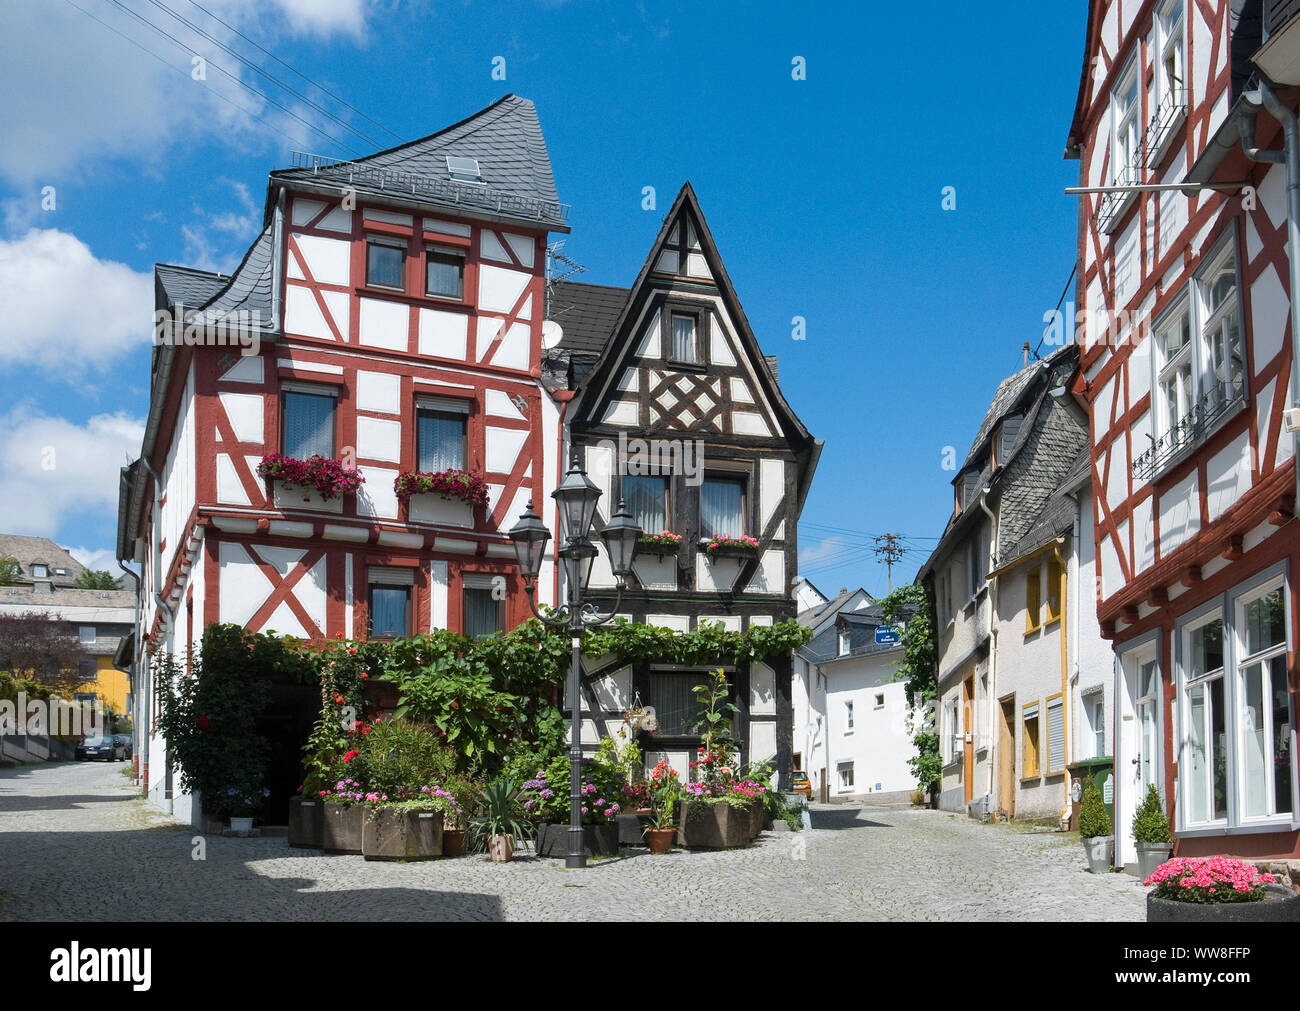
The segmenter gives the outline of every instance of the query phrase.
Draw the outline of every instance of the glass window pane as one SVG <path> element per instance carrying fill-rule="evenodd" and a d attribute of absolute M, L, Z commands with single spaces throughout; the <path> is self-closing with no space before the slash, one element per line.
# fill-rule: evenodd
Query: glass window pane
<path fill-rule="evenodd" d="M 407 607 L 409 589 L 404 587 L 395 587 L 373 586 L 371 590 L 371 636 L 375 638 L 403 637 L 409 634 L 406 625 Z"/>
<path fill-rule="evenodd" d="M 1292 809 L 1292 789 L 1291 720 L 1285 655 L 1277 655 L 1269 663 L 1269 690 L 1271 694 L 1272 754 L 1274 778 L 1274 812 L 1279 813 L 1290 813 Z"/>
<path fill-rule="evenodd" d="M 1264 665 L 1256 663 L 1245 669 L 1243 677 L 1245 691 L 1244 710 L 1241 715 L 1242 741 L 1241 749 L 1245 812 L 1246 817 L 1256 817 L 1268 815 L 1267 790 L 1265 720 L 1263 690 Z"/>
<path fill-rule="evenodd" d="M 1226 818 L 1227 810 L 1227 756 L 1224 699 L 1224 683 L 1222 677 L 1211 681 L 1208 687 L 1210 702 L 1210 720 L 1213 760 L 1213 818 L 1217 820 Z"/>
<path fill-rule="evenodd" d="M 1279 588 L 1249 603 L 1245 609 L 1247 655 L 1253 655 L 1265 649 L 1283 644 L 1286 638 L 1285 633 L 1282 592 Z"/>
<path fill-rule="evenodd" d="M 700 673 L 652 672 L 648 674 L 645 704 L 654 706 L 659 724 L 658 734 L 665 736 L 676 736 L 691 735 L 698 707 L 691 689 L 704 676 Z"/>
<path fill-rule="evenodd" d="M 1207 772 L 1208 760 L 1205 735 L 1206 717 L 1206 693 L 1204 683 L 1190 689 L 1187 749 L 1188 778 L 1186 791 L 1187 807 L 1187 823 L 1193 824 L 1209 821 L 1207 799 L 1209 788 Z"/>
<path fill-rule="evenodd" d="M 672 315 L 672 358 L 678 361 L 692 363 L 696 361 L 696 320 L 692 317 L 688 316 Z"/>
<path fill-rule="evenodd" d="M 431 294 L 458 298 L 462 297 L 463 291 L 464 257 L 460 254 L 440 251 L 430 251 L 427 255 L 427 266 L 426 287 L 427 293 Z"/>
<path fill-rule="evenodd" d="M 418 470 L 426 472 L 437 472 L 449 469 L 465 469 L 465 442 L 466 420 L 463 415 L 430 411 L 419 411 L 418 416 L 417 442 L 418 446 Z"/>
<path fill-rule="evenodd" d="M 316 454 L 329 459 L 334 459 L 334 419 L 335 397 L 310 394 L 289 391 L 284 394 L 284 455 L 299 460 L 305 460 Z"/>
<path fill-rule="evenodd" d="M 367 284 L 374 284 L 397 288 L 404 288 L 404 272 L 405 250 L 400 247 L 371 242 L 367 244 Z"/>
<path fill-rule="evenodd" d="M 494 598 L 492 588 L 469 587 L 464 589 L 464 615 L 463 620 L 464 634 L 471 638 L 492 635 L 502 630 L 500 601 Z"/>
<path fill-rule="evenodd" d="M 621 478 L 621 494 L 625 503 L 638 525 L 648 534 L 657 534 L 668 529 L 666 510 L 666 479 L 662 477 L 635 475 Z"/>
<path fill-rule="evenodd" d="M 705 480 L 701 487 L 701 534 L 705 539 L 719 534 L 738 538 L 745 533 L 742 511 L 743 489 L 742 482 L 735 480 Z"/>
<path fill-rule="evenodd" d="M 1105 753 L 1104 705 L 1100 700 L 1093 707 L 1094 757 L 1102 757 Z"/>
<path fill-rule="evenodd" d="M 1223 655 L 1222 636 L 1223 624 L 1222 619 L 1216 619 L 1192 631 L 1191 636 L 1191 651 L 1189 677 L 1195 678 L 1222 668 L 1223 664 Z"/>

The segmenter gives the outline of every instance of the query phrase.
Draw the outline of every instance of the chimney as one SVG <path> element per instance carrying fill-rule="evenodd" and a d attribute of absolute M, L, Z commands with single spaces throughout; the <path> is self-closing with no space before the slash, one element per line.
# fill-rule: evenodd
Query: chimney
<path fill-rule="evenodd" d="M 1023 367 L 1027 368 L 1029 364 L 1030 344 L 1027 340 L 1023 345 Z"/>

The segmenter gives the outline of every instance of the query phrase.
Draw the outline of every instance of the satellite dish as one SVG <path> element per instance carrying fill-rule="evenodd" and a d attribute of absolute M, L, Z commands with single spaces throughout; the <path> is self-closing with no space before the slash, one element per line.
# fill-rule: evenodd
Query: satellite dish
<path fill-rule="evenodd" d="M 543 349 L 552 349 L 560 343 L 563 337 L 563 330 L 559 323 L 552 320 L 544 320 L 542 324 L 541 333 L 541 340 Z"/>

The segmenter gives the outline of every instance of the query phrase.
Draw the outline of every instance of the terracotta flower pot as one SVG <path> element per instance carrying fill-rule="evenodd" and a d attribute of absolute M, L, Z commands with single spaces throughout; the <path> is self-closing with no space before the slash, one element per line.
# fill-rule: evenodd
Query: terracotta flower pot
<path fill-rule="evenodd" d="M 444 829 L 443 834 L 442 856 L 447 857 L 456 857 L 463 856 L 466 851 L 466 834 L 464 830 L 450 830 Z"/>
<path fill-rule="evenodd" d="M 646 840 L 651 854 L 665 854 L 670 853 L 677 829 L 670 827 L 668 828 L 651 828 L 646 830 Z"/>
<path fill-rule="evenodd" d="M 514 837 L 510 835 L 493 835 L 489 841 L 488 848 L 490 857 L 493 862 L 508 862 L 512 860 L 514 848 Z"/>

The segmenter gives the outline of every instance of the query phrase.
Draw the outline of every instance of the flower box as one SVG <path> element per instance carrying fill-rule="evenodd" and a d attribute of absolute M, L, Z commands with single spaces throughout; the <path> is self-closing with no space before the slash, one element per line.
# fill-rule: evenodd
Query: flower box
<path fill-rule="evenodd" d="M 759 542 L 755 538 L 743 535 L 738 537 L 716 536 L 701 543 L 701 548 L 711 560 L 719 558 L 736 558 L 744 560 L 755 558 L 758 552 Z"/>
<path fill-rule="evenodd" d="M 408 518 L 410 522 L 415 522 L 466 528 L 472 528 L 474 524 L 474 504 L 462 499 L 450 498 L 434 493 L 413 494 L 408 500 Z"/>
<path fill-rule="evenodd" d="M 341 514 L 343 509 L 343 500 L 341 496 L 334 496 L 329 499 L 323 498 L 319 492 L 309 486 L 295 485 L 276 480 L 272 482 L 272 496 L 274 507 L 281 510 L 292 509 L 307 509 Z"/>
<path fill-rule="evenodd" d="M 442 857 L 459 857 L 465 855 L 467 850 L 466 841 L 466 831 L 459 829 L 448 829 L 444 828 L 442 840 Z"/>
<path fill-rule="evenodd" d="M 749 828 L 751 840 L 759 835 L 763 829 L 766 816 L 764 805 L 760 802 L 756 801 L 749 806 L 750 823 Z"/>
<path fill-rule="evenodd" d="M 322 848 L 328 852 L 353 853 L 362 853 L 362 838 L 365 808 L 358 804 L 325 803 L 323 807 L 322 826 Z"/>
<path fill-rule="evenodd" d="M 633 813 L 620 813 L 616 818 L 618 829 L 618 840 L 620 845 L 631 846 L 640 846 L 644 844 L 646 829 L 652 825 L 653 819 L 650 813 L 635 812 Z"/>
<path fill-rule="evenodd" d="M 343 495 L 357 493 L 365 479 L 358 469 L 345 467 L 341 461 L 323 458 L 317 454 L 303 461 L 272 452 L 263 457 L 257 468 L 259 475 L 272 483 L 272 497 L 277 508 L 310 508 L 341 513 Z"/>
<path fill-rule="evenodd" d="M 300 797 L 292 797 L 289 804 L 288 843 L 291 847 L 322 848 L 324 803 L 317 800 L 307 800 Z"/>
<path fill-rule="evenodd" d="M 1157 897 L 1154 891 L 1147 895 L 1147 922 L 1217 923 L 1272 922 L 1300 922 L 1300 895 L 1285 887 L 1274 884 L 1264 885 L 1265 897 L 1258 901 L 1199 903 Z"/>
<path fill-rule="evenodd" d="M 749 808 L 737 808 L 727 803 L 687 802 L 683 807 L 678 836 L 679 844 L 690 849 L 725 849 L 746 847 L 751 840 L 752 815 Z"/>
<path fill-rule="evenodd" d="M 673 554 L 678 551 L 683 540 L 682 536 L 674 534 L 669 531 L 664 531 L 658 534 L 643 535 L 638 540 L 638 554 L 644 555 L 648 554 L 661 556 Z"/>
<path fill-rule="evenodd" d="M 587 856 L 612 856 L 618 853 L 620 831 L 617 822 L 583 825 L 584 849 Z M 539 856 L 563 858 L 569 854 L 569 825 L 565 823 L 538 823 L 534 848 Z"/>
<path fill-rule="evenodd" d="M 443 822 L 441 813 L 433 810 L 410 810 L 381 806 L 373 806 L 365 811 L 362 835 L 362 852 L 365 860 L 426 860 L 442 855 Z"/>

